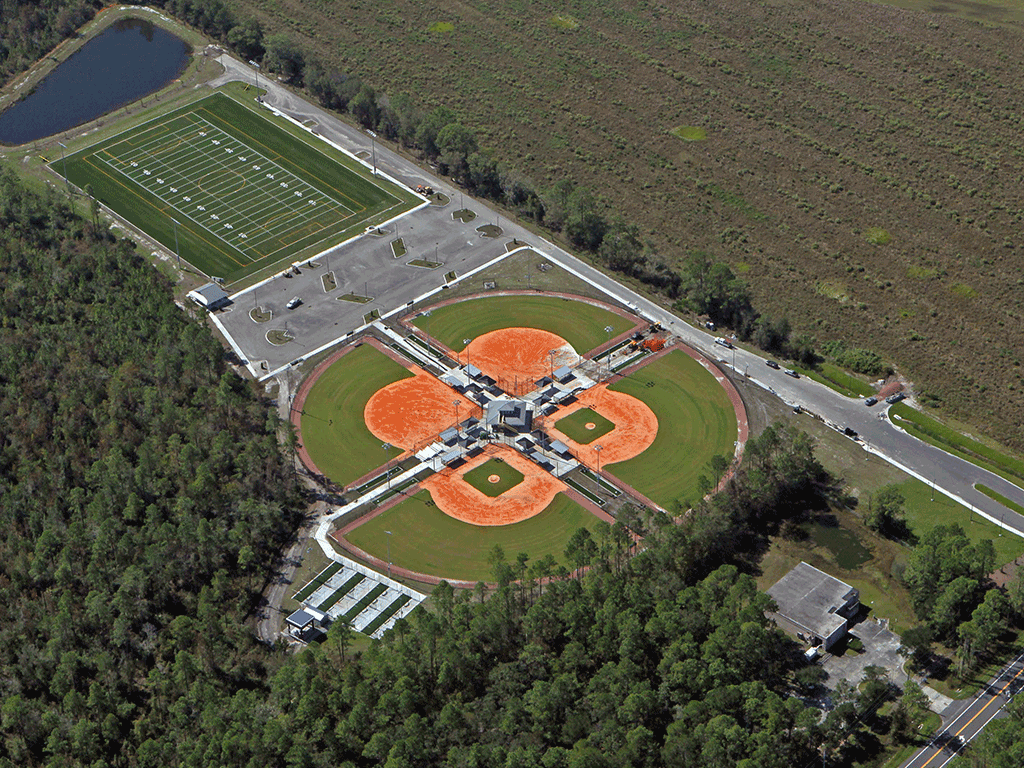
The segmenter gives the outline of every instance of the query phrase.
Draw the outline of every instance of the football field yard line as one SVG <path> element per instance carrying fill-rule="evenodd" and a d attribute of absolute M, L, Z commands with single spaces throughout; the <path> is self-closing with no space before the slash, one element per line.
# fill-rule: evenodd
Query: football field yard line
<path fill-rule="evenodd" d="M 297 242 L 332 228 L 324 219 L 324 207 L 340 215 L 333 227 L 341 225 L 355 213 L 285 168 L 199 116 L 187 115 L 170 122 L 188 120 L 187 126 L 169 130 L 169 123 L 158 127 L 164 129 L 149 140 L 132 145 L 128 140 L 111 146 L 105 151 L 122 166 L 129 167 L 132 161 L 120 156 L 119 147 L 126 144 L 158 166 L 157 185 L 152 186 L 145 181 L 154 172 L 137 174 L 108 162 L 113 167 L 216 238 L 235 249 L 254 262 L 271 256 Z M 257 231 L 264 233 L 259 237 L 226 237 L 157 190 L 164 182 L 165 175 L 171 184 L 189 188 L 187 204 L 195 203 L 198 210 L 225 225 L 217 229 L 245 227 L 244 235 Z M 237 176 L 258 194 L 246 195 L 254 201 L 249 205 L 231 194 L 219 195 L 217 186 L 211 189 L 200 186 L 200 180 L 211 173 Z M 310 217 L 305 207 L 297 208 L 291 196 L 283 197 L 271 184 L 275 183 L 301 195 L 304 200 L 318 206 L 317 215 Z M 199 143 L 207 137 L 201 134 L 209 134 L 211 143 L 223 147 L 231 157 L 226 160 Z M 270 212 L 283 223 L 279 226 L 270 225 L 272 219 L 250 215 L 254 208 Z M 253 179 L 251 155 L 255 155 L 259 174 Z M 280 173 L 287 181 L 277 181 Z M 271 173 L 263 172 L 269 164 Z M 168 153 L 167 147 L 173 147 L 175 151 Z M 191 122 L 193 117 L 202 122 Z M 300 189 L 291 190 L 291 184 Z"/>
<path fill-rule="evenodd" d="M 134 194 L 132 190 L 120 180 L 106 172 L 105 170 L 92 161 L 100 156 L 98 152 L 82 158 L 82 162 L 91 167 L 102 175 L 107 177 L 111 182 L 120 187 L 130 194 Z M 212 249 L 216 249 L 225 255 L 233 262 L 241 267 L 247 266 L 228 253 L 219 248 L 216 243 L 212 243 L 203 238 L 197 233 L 192 233 L 194 234 L 209 245 Z M 166 209 L 162 209 L 154 205 L 148 201 L 143 202 L 164 215 L 168 215 Z M 110 166 L 107 162 L 101 158 L 101 161 Z M 191 218 L 187 220 L 191 223 Z"/>

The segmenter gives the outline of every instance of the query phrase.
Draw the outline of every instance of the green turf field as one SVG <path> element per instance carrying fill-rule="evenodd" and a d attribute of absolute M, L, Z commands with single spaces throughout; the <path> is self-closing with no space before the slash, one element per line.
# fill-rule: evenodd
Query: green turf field
<path fill-rule="evenodd" d="M 463 480 L 489 497 L 496 497 L 522 482 L 524 478 L 521 472 L 500 459 L 492 459 L 465 474 Z M 488 481 L 488 477 L 495 474 L 500 478 L 498 482 L 492 483 Z"/>
<path fill-rule="evenodd" d="M 716 453 L 732 457 L 738 432 L 735 412 L 724 389 L 709 372 L 685 353 L 677 350 L 665 355 L 611 386 L 610 389 L 637 397 L 650 407 L 659 420 L 658 434 L 653 444 L 640 456 L 604 468 L 672 512 L 676 501 L 684 505 L 695 502 L 699 494 L 697 478 L 707 471 L 707 463 Z"/>
<path fill-rule="evenodd" d="M 594 532 L 603 522 L 561 493 L 542 513 L 522 522 L 505 526 L 476 526 L 450 518 L 434 506 L 427 491 L 422 491 L 351 531 L 346 538 L 361 549 L 383 560 L 387 558 L 387 530 L 392 530 L 391 557 L 394 564 L 414 571 L 457 580 L 476 581 L 493 579 L 487 558 L 496 543 L 503 548 L 507 561 L 514 562 L 518 552 L 526 552 L 534 562 L 550 554 L 569 569 L 563 553 L 567 542 L 579 527 L 584 527 Z"/>
<path fill-rule="evenodd" d="M 369 431 L 362 419 L 365 405 L 377 390 L 393 382 L 413 376 L 410 372 L 370 345 L 362 345 L 338 360 L 319 377 L 306 398 L 301 419 L 301 438 L 312 459 L 323 473 L 337 484 L 346 485 L 398 455 L 400 449 L 392 448 L 388 454 L 382 447 L 382 442 Z"/>
<path fill-rule="evenodd" d="M 127 130 L 66 157 L 67 178 L 82 190 L 90 184 L 94 197 L 174 252 L 176 228 L 181 257 L 208 275 L 223 277 L 229 283 L 277 262 L 289 262 L 312 255 L 365 229 L 370 222 L 382 221 L 416 204 L 416 198 L 383 179 L 372 177 L 363 167 L 325 143 L 317 146 L 285 129 L 277 117 L 250 108 L 219 92 Z M 51 162 L 53 172 L 63 174 L 65 165 L 59 157 Z"/>
<path fill-rule="evenodd" d="M 556 422 L 555 427 L 570 438 L 578 443 L 585 445 L 608 433 L 615 427 L 614 423 L 590 408 L 582 408 Z M 586 429 L 586 423 L 592 423 L 596 426 L 591 430 Z"/>
<path fill-rule="evenodd" d="M 417 317 L 413 323 L 457 353 L 466 347 L 464 341 L 495 330 L 511 327 L 529 327 L 544 330 L 557 334 L 567 341 L 577 353 L 582 354 L 633 327 L 632 322 L 605 309 L 581 302 L 555 297 L 533 296 L 500 296 L 460 302 L 432 310 L 430 315 Z M 605 331 L 606 326 L 612 328 L 610 333 Z"/>

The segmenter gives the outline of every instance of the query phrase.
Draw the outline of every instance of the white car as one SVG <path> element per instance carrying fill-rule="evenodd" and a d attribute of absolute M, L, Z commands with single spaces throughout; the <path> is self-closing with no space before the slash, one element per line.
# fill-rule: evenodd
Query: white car
<path fill-rule="evenodd" d="M 303 303 L 301 297 L 293 297 L 286 305 L 287 309 L 291 310 L 296 308 Z"/>

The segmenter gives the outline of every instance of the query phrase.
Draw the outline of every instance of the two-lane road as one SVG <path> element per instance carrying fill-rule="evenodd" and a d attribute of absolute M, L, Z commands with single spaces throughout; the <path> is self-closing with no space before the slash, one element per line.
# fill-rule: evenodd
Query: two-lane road
<path fill-rule="evenodd" d="M 957 755 L 962 746 L 968 744 L 987 724 L 1001 713 L 1006 704 L 1024 685 L 1024 652 L 1001 670 L 969 704 L 932 738 L 928 745 L 906 762 L 902 768 L 942 768 Z"/>

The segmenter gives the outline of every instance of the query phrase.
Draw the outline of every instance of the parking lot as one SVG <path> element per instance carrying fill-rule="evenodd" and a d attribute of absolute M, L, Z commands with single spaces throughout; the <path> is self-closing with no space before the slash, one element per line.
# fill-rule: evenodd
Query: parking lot
<path fill-rule="evenodd" d="M 364 234 L 314 259 L 311 266 L 305 264 L 232 296 L 233 303 L 216 314 L 216 319 L 254 375 L 260 378 L 299 358 L 304 357 L 363 324 L 365 315 L 375 311 L 382 315 L 445 283 L 445 276 L 453 271 L 460 276 L 506 253 L 507 236 L 485 237 L 477 228 L 498 223 L 486 209 L 476 208 L 477 217 L 467 223 L 453 218 L 452 213 L 460 207 L 458 195 L 447 206 L 428 205 L 386 225 L 380 234 Z M 407 252 L 395 258 L 392 243 L 400 237 Z M 413 261 L 440 262 L 439 266 L 428 268 L 409 264 Z M 347 295 L 351 298 L 367 297 L 367 302 L 338 299 Z M 286 307 L 295 297 L 302 301 L 291 310 Z M 333 277 L 334 286 L 323 280 L 324 274 Z"/>

